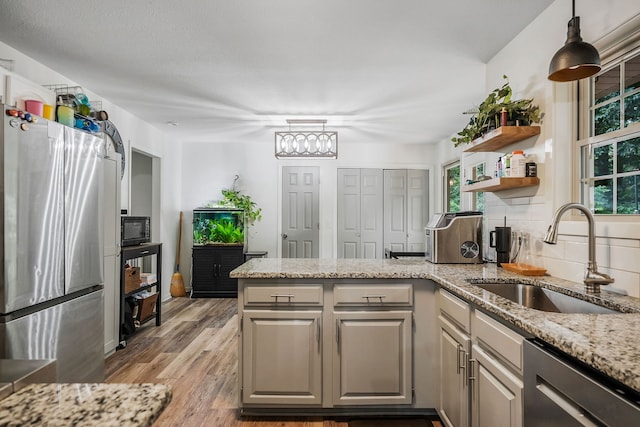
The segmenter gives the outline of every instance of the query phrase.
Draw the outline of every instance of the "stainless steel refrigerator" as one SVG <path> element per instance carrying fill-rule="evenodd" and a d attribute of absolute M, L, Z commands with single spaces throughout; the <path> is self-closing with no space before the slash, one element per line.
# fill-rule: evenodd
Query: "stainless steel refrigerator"
<path fill-rule="evenodd" d="M 0 359 L 56 359 L 58 382 L 99 382 L 104 380 L 103 327 L 103 228 L 101 186 L 104 149 L 104 141 L 101 137 L 40 118 L 35 124 L 7 114 L 8 107 L 2 105 L 3 125 L 0 134 L 0 147 L 2 220 L 0 224 L 1 245 L 0 282 Z"/>

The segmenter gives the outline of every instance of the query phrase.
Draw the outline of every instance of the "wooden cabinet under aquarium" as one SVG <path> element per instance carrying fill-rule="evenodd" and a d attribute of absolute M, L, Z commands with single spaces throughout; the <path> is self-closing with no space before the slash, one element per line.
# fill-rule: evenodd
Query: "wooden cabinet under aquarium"
<path fill-rule="evenodd" d="M 244 262 L 244 252 L 246 232 L 246 224 L 243 210 L 232 208 L 198 208 L 193 211 L 193 236 L 191 292 L 191 297 L 237 297 L 237 279 L 229 278 L 229 272 Z"/>

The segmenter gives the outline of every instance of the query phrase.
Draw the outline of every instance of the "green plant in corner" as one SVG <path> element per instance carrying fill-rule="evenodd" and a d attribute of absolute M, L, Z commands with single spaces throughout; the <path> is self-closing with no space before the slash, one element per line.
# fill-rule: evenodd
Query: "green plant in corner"
<path fill-rule="evenodd" d="M 493 90 L 478 107 L 477 111 L 473 112 L 468 124 L 462 130 L 457 133 L 458 136 L 451 138 L 455 146 L 465 143 L 469 143 L 495 128 L 499 127 L 500 122 L 499 119 L 500 112 L 504 109 L 508 112 L 509 119 L 514 122 L 517 120 L 523 125 L 528 125 L 541 122 L 543 115 L 537 105 L 533 105 L 533 99 L 511 100 L 513 92 L 506 75 L 503 75 L 503 79 L 507 80 L 502 86 Z"/>
<path fill-rule="evenodd" d="M 252 201 L 250 196 L 241 194 L 239 191 L 231 189 L 223 189 L 221 191 L 224 199 L 219 202 L 221 206 L 229 206 L 244 210 L 245 218 L 248 226 L 253 225 L 257 221 L 262 220 L 261 208 L 258 208 L 256 203 Z"/>

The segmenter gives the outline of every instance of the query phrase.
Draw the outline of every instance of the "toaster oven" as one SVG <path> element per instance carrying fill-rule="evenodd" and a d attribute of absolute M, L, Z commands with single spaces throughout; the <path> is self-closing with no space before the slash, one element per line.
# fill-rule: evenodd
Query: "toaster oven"
<path fill-rule="evenodd" d="M 482 263 L 482 212 L 476 211 L 464 211 L 435 214 L 425 228 L 425 256 L 427 261 L 434 263 Z"/>

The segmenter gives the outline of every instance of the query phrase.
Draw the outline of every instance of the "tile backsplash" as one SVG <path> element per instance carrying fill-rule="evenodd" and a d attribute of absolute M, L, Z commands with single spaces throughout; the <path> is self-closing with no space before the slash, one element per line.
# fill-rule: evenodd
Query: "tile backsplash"
<path fill-rule="evenodd" d="M 573 227 L 566 233 L 561 225 L 557 245 L 544 244 L 543 239 L 554 213 L 554 209 L 540 197 L 501 198 L 491 193 L 485 193 L 485 214 L 483 224 L 483 250 L 487 260 L 495 260 L 495 249 L 489 247 L 489 231 L 503 225 L 505 216 L 507 226 L 511 227 L 513 232 L 527 234 L 530 240 L 529 260 L 532 265 L 545 268 L 550 275 L 577 282 L 582 282 L 588 259 L 587 226 L 586 222 Z M 623 232 L 616 237 L 596 237 L 596 260 L 599 270 L 612 276 L 616 280 L 613 284 L 601 287 L 605 290 L 609 290 L 640 298 L 640 240 L 631 233 L 631 237 L 619 237 Z M 609 227 L 604 231 L 605 235 L 616 235 L 610 232 Z M 599 228 L 597 235 L 602 235 Z M 602 219 L 596 218 L 596 223 Z M 621 229 L 626 227 L 620 224 Z"/>

